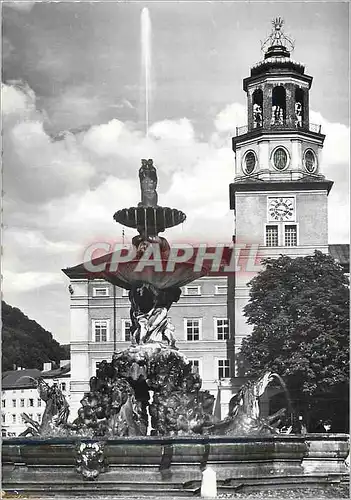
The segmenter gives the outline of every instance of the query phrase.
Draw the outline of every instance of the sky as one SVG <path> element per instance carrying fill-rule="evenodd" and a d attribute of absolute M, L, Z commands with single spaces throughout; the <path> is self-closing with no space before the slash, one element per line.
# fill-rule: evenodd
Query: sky
<path fill-rule="evenodd" d="M 141 158 L 153 158 L 158 171 L 159 204 L 181 209 L 187 214 L 187 223 L 166 233 L 168 240 L 230 243 L 233 230 L 233 214 L 229 209 L 228 186 L 234 175 L 234 155 L 231 149 L 231 139 L 237 126 L 246 124 L 246 95 L 242 88 L 242 80 L 249 75 L 250 67 L 262 59 L 260 44 L 270 32 L 272 18 L 278 16 L 285 18 L 285 32 L 296 40 L 292 58 L 305 64 L 306 73 L 314 77 L 310 96 L 311 122 L 321 124 L 326 137 L 321 168 L 323 174 L 335 182 L 329 197 L 329 243 L 347 243 L 349 224 L 348 174 L 349 170 L 349 2 L 95 2 L 3 2 L 2 19 L 3 232 L 3 297 L 51 332 L 60 343 L 69 343 L 69 303 L 68 280 L 60 269 L 82 263 L 85 248 L 98 241 L 122 241 L 122 228 L 112 220 L 115 210 L 134 205 L 140 198 L 137 174 Z M 145 100 L 141 53 L 141 10 L 148 6 L 151 23 L 151 80 L 148 137 L 145 128 Z M 130 242 L 135 232 L 125 229 L 125 244 Z"/>

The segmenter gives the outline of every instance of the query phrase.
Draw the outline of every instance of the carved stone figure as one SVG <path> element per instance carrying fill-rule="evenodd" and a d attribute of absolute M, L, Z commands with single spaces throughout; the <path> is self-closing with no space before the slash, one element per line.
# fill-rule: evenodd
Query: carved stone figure
<path fill-rule="evenodd" d="M 18 435 L 25 437 L 29 435 L 34 436 L 39 436 L 40 434 L 40 424 L 32 419 L 30 416 L 25 413 L 22 413 L 22 418 L 24 422 L 25 423 L 30 425 L 21 433 Z"/>
<path fill-rule="evenodd" d="M 157 187 L 157 175 L 155 167 L 153 165 L 153 160 L 151 159 L 147 160 L 142 158 L 142 165 L 139 171 L 139 176 L 141 191 L 141 201 L 137 206 L 152 207 L 157 207 L 158 197 L 156 189 Z"/>
<path fill-rule="evenodd" d="M 108 466 L 107 461 L 104 455 L 104 443 L 99 442 L 87 443 L 82 442 L 77 445 L 76 452 L 76 468 L 77 472 L 81 474 L 85 480 L 95 480 L 101 472 L 106 472 Z"/>
<path fill-rule="evenodd" d="M 172 303 L 178 301 L 182 290 L 176 287 L 161 290 L 148 283 L 143 283 L 132 288 L 129 294 L 131 305 L 130 315 L 132 323 L 133 344 L 143 344 L 153 342 L 157 342 L 175 348 L 174 328 L 171 324 L 167 316 L 168 311 Z"/>
<path fill-rule="evenodd" d="M 40 430 L 41 435 L 50 434 L 53 428 L 66 424 L 69 414 L 69 406 L 64 396 L 57 383 L 55 383 L 50 387 L 42 378 L 38 378 L 38 391 L 41 399 L 46 402 L 46 407 L 42 419 Z"/>
<path fill-rule="evenodd" d="M 272 107 L 272 117 L 271 124 L 274 125 L 283 125 L 284 123 L 284 112 L 282 107 L 280 106 L 275 105 L 273 106 Z"/>
<path fill-rule="evenodd" d="M 302 106 L 301 102 L 296 102 L 295 105 L 295 126 L 298 127 L 302 127 Z"/>
<path fill-rule="evenodd" d="M 158 255 L 159 254 L 161 258 L 167 258 L 169 254 L 170 250 L 170 246 L 168 242 L 165 238 L 159 236 L 149 235 L 145 235 L 143 228 L 139 228 L 141 234 L 133 237 L 132 242 L 133 246 L 138 250 L 136 256 L 138 260 L 145 252 L 150 245 L 158 245 L 158 253 L 156 249 L 154 254 Z"/>
<path fill-rule="evenodd" d="M 43 415 L 41 425 L 31 419 L 28 415 L 24 413 L 23 417 L 26 423 L 30 425 L 21 435 L 25 436 L 29 434 L 36 435 L 54 435 L 58 433 L 60 434 L 65 425 L 66 425 L 69 414 L 69 406 L 62 392 L 56 382 L 50 387 L 40 376 L 36 382 L 40 398 L 47 404 Z"/>
<path fill-rule="evenodd" d="M 260 105 L 255 103 L 253 106 L 254 128 L 255 127 L 261 127 L 263 122 L 262 117 L 262 109 Z"/>
<path fill-rule="evenodd" d="M 204 431 L 209 434 L 230 435 L 267 434 L 278 433 L 277 427 L 281 422 L 281 420 L 286 413 L 286 409 L 282 409 L 267 418 L 260 417 L 259 398 L 264 392 L 268 385 L 272 380 L 272 372 L 267 372 L 255 382 L 250 381 L 243 385 L 238 392 L 232 398 L 229 403 L 229 414 L 225 419 L 217 423 Z"/>

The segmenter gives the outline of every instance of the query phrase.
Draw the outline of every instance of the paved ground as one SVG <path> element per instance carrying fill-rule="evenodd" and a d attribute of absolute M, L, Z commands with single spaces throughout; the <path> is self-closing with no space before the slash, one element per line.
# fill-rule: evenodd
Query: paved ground
<path fill-rule="evenodd" d="M 306 500 L 339 500 L 349 498 L 349 494 L 347 493 L 340 494 L 340 492 L 326 495 L 318 491 L 311 491 L 307 493 L 301 490 L 288 491 L 290 492 L 271 492 L 267 491 L 261 492 L 242 494 L 235 494 L 231 495 L 227 494 L 221 494 L 217 496 L 217 500 L 224 499 L 229 499 L 233 498 L 237 500 Z M 89 500 L 166 500 L 183 500 L 187 498 L 200 498 L 198 497 L 187 497 L 181 496 L 173 497 L 145 496 L 141 497 L 129 496 L 101 496 L 97 497 L 93 496 L 89 496 Z M 23 500 L 83 500 L 84 497 L 61 497 L 37 497 L 18 497 L 3 496 L 4 499 L 11 498 L 15 498 Z"/>
<path fill-rule="evenodd" d="M 349 498 L 349 487 L 345 485 L 341 486 L 331 486 L 325 489 L 311 488 L 300 488 L 290 489 L 272 490 L 266 489 L 262 491 L 248 492 L 238 492 L 230 494 L 219 494 L 216 499 L 229 499 L 233 498 L 237 500 L 327 500 L 337 500 Z M 116 491 L 116 496 L 89 496 L 89 500 L 179 500 L 184 500 L 187 498 L 200 498 L 194 497 L 174 496 L 170 497 L 154 495 L 137 497 L 132 495 L 128 496 L 119 496 Z M 66 496 L 44 497 L 27 497 L 13 494 L 11 495 L 2 494 L 2 498 L 6 499 L 37 500 L 85 500 L 84 496 Z"/>

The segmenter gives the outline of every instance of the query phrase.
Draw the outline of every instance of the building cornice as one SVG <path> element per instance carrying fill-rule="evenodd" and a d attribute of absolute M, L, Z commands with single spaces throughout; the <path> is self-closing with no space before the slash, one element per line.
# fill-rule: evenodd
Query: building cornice
<path fill-rule="evenodd" d="M 269 77 L 270 79 L 274 78 L 282 80 L 288 77 L 296 79 L 304 82 L 308 84 L 308 88 L 310 89 L 313 81 L 313 77 L 299 72 L 293 69 L 288 67 L 284 67 L 285 64 L 277 65 L 267 64 L 265 68 L 262 64 L 260 67 L 252 68 L 251 72 L 251 76 L 244 78 L 243 83 L 243 90 L 247 93 L 248 86 L 254 84 L 258 84 L 265 80 Z M 294 64 L 290 61 L 289 65 L 291 66 Z"/>
<path fill-rule="evenodd" d="M 274 140 L 278 138 L 289 140 L 305 140 L 307 139 L 314 142 L 319 145 L 323 145 L 326 136 L 323 134 L 300 128 L 301 129 L 283 127 L 285 128 L 257 128 L 243 134 L 232 137 L 232 149 L 235 153 L 237 146 L 241 146 L 251 141 L 256 142 Z"/>
<path fill-rule="evenodd" d="M 329 195 L 330 190 L 333 185 L 333 181 L 327 180 L 322 180 L 318 181 L 313 179 L 307 178 L 296 181 L 261 181 L 256 178 L 255 180 L 244 182 L 234 182 L 229 185 L 230 209 L 235 209 L 235 193 L 240 192 L 249 192 L 264 191 L 268 192 L 272 191 L 287 192 L 293 191 L 322 190 L 326 190 Z"/>

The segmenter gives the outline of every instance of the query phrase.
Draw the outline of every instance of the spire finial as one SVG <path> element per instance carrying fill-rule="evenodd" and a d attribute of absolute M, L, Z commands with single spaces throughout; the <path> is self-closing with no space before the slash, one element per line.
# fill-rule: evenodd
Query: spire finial
<path fill-rule="evenodd" d="M 271 33 L 261 45 L 261 49 L 265 54 L 270 51 L 271 48 L 276 47 L 281 47 L 286 51 L 291 52 L 294 48 L 294 40 L 283 32 L 282 28 L 284 24 L 284 19 L 280 17 L 275 17 L 272 21 L 273 28 Z"/>

